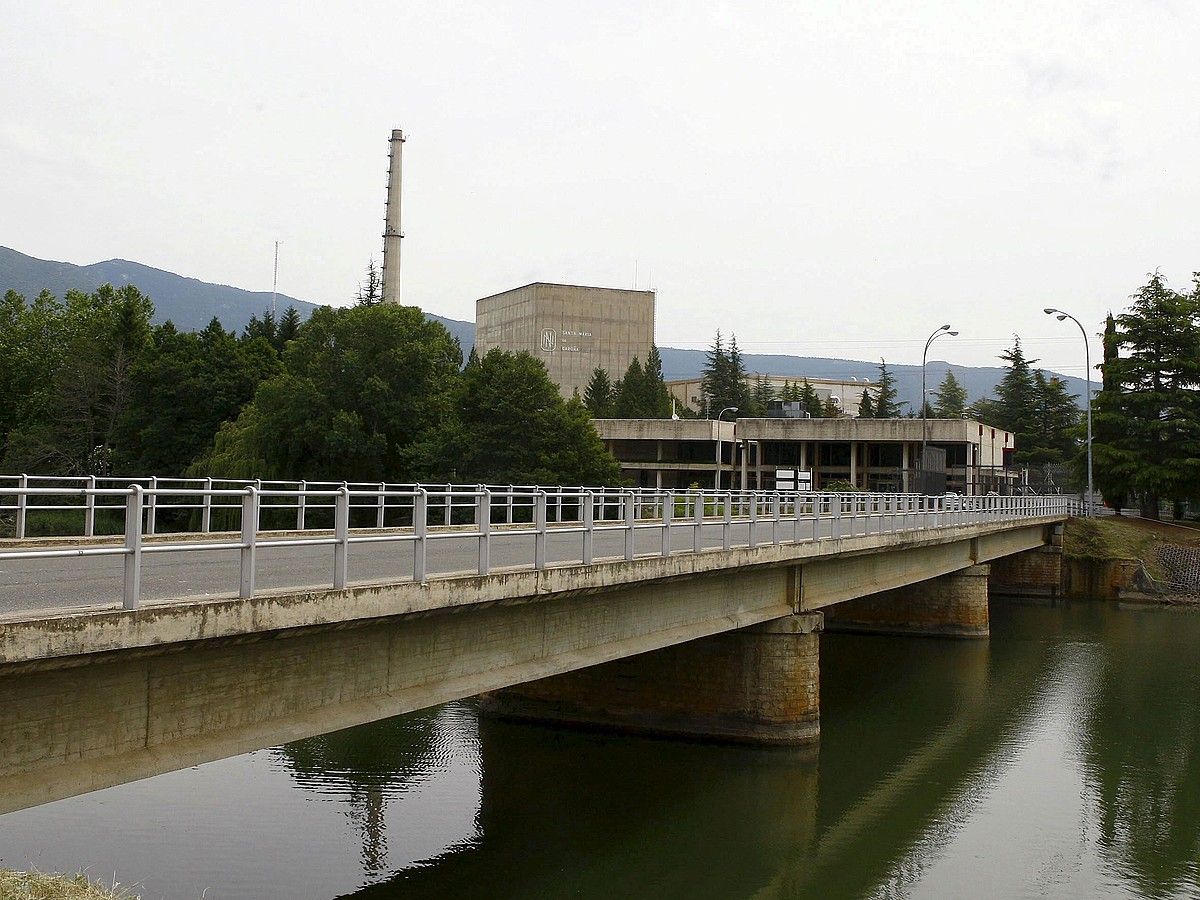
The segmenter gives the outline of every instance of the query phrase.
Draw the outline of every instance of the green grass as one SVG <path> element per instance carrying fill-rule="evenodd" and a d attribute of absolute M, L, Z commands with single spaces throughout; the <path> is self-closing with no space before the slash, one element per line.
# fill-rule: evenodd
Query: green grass
<path fill-rule="evenodd" d="M 82 874 L 68 875 L 53 875 L 36 872 L 22 872 L 0 868 L 0 900 L 137 900 L 136 896 L 119 887 L 111 889 L 98 885 Z"/>
<path fill-rule="evenodd" d="M 1076 518 L 1067 521 L 1064 537 L 1064 555 L 1069 558 L 1096 560 L 1138 559 L 1150 562 L 1153 546 L 1159 537 L 1153 532 L 1116 517 L 1094 519 Z"/>

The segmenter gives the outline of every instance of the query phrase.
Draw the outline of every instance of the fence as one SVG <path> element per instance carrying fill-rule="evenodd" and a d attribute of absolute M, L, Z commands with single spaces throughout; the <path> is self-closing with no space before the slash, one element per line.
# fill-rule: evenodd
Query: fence
<path fill-rule="evenodd" d="M 491 573 L 491 547 L 495 532 L 534 536 L 533 551 L 524 568 L 545 569 L 547 537 L 562 534 L 582 535 L 581 565 L 595 562 L 597 535 L 622 535 L 620 559 L 635 559 L 638 532 L 659 532 L 659 554 L 703 551 L 705 530 L 719 530 L 721 548 L 748 547 L 930 529 L 981 522 L 1078 514 L 1078 502 L 1066 497 L 1023 497 L 762 491 L 673 491 L 596 488 L 470 485 L 414 485 L 204 481 L 198 484 L 177 479 L 81 479 L 36 479 L 25 476 L 0 476 L 0 512 L 13 512 L 17 537 L 24 537 L 30 511 L 83 512 L 83 537 L 93 536 L 98 512 L 119 513 L 123 522 L 119 543 L 65 547 L 48 545 L 0 551 L 0 561 L 99 556 L 124 558 L 123 606 L 138 607 L 144 554 L 196 551 L 231 551 L 239 554 L 238 597 L 254 596 L 258 549 L 325 547 L 333 549 L 333 589 L 346 588 L 351 545 L 400 542 L 413 546 L 412 580 L 426 582 L 430 548 L 448 539 L 473 541 L 478 575 Z M 171 510 L 199 514 L 202 534 L 187 541 L 151 541 L 159 515 Z M 263 512 L 281 510 L 294 517 L 294 528 L 274 537 L 262 529 Z M 215 510 L 236 515 L 238 529 L 231 534 L 209 532 Z M 332 529 L 311 528 L 307 518 L 314 509 L 332 512 Z M 370 527 L 351 528 L 353 512 L 370 512 Z M 692 538 L 683 551 L 675 549 L 672 536 L 682 533 Z M 745 532 L 745 542 L 733 543 L 735 527 Z"/>

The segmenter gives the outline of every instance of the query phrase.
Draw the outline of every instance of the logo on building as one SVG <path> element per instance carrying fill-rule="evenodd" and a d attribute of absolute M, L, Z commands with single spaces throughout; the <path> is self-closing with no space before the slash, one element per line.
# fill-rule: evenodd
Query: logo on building
<path fill-rule="evenodd" d="M 543 351 L 548 352 L 552 352 L 556 349 L 557 339 L 556 332 L 552 329 L 543 329 L 541 335 L 540 346 Z"/>

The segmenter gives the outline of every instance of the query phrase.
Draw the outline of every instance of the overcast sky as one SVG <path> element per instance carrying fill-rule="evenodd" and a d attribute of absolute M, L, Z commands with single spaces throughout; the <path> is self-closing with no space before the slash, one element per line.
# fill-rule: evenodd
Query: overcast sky
<path fill-rule="evenodd" d="M 279 290 L 304 299 L 337 303 L 351 299 L 370 257 L 379 260 L 389 131 L 405 129 L 404 301 L 446 316 L 474 320 L 474 299 L 534 280 L 617 286 L 658 289 L 657 341 L 664 346 L 706 346 L 715 330 L 735 331 L 744 350 L 919 363 L 927 333 L 947 321 L 962 333 L 937 343 L 930 358 L 989 365 L 1017 332 L 1048 368 L 1082 376 L 1082 340 L 1040 310 L 1054 304 L 1077 314 L 1093 332 L 1157 267 L 1179 288 L 1200 268 L 1200 5 L 1194 2 L 910 3 L 498 3 L 258 4 L 68 3 L 1 0 L 4 74 L 0 84 L 0 243 L 35 256 L 83 264 L 119 256 L 213 282 L 270 290 L 273 241 L 282 240 Z"/>

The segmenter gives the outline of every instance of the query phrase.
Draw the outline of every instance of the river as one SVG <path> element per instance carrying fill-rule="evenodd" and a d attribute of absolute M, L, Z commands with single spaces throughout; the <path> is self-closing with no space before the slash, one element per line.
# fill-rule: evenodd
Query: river
<path fill-rule="evenodd" d="M 134 887 L 144 898 L 205 898 L 578 897 L 723 898 L 1200 897 L 1200 612 L 1096 603 L 1049 605 L 993 600 L 991 639 L 980 641 L 825 634 L 821 639 L 822 737 L 818 751 L 764 750 L 583 732 L 490 720 L 467 701 L 185 770 L 0 817 L 0 866 L 74 872 Z"/>

